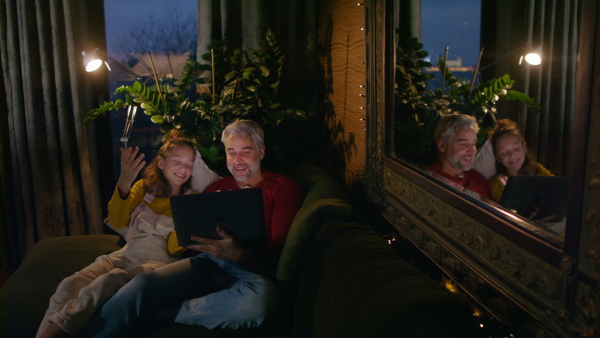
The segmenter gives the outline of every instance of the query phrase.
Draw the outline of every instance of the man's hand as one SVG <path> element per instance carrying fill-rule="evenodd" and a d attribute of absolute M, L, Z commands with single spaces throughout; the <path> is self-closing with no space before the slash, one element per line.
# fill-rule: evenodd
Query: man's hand
<path fill-rule="evenodd" d="M 531 220 L 537 224 L 544 227 L 548 227 L 554 225 L 555 223 L 550 221 L 555 220 L 556 216 L 557 215 L 553 214 L 535 219 L 533 218 L 537 216 L 538 212 L 539 214 L 539 209 L 535 208 L 525 217 Z"/>
<path fill-rule="evenodd" d="M 212 239 L 196 236 L 191 236 L 191 239 L 199 243 L 199 244 L 187 246 L 187 249 L 190 249 L 203 252 L 210 254 L 216 258 L 235 261 L 242 261 L 246 259 L 245 255 L 247 252 L 245 248 L 240 244 L 239 240 L 222 228 L 217 226 L 217 233 L 224 239 Z"/>
<path fill-rule="evenodd" d="M 500 174 L 499 176 L 499 180 L 502 184 L 502 185 L 506 186 L 508 180 L 508 176 L 504 175 L 505 174 Z"/>

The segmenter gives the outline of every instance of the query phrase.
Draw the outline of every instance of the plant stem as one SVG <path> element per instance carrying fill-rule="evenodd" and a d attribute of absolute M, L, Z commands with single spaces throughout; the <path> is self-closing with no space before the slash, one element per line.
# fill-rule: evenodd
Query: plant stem
<path fill-rule="evenodd" d="M 160 102 L 164 102 L 162 93 L 158 78 L 154 65 L 152 56 L 150 51 L 148 51 L 148 56 L 149 54 L 152 70 L 154 75 L 155 81 L 157 88 L 160 100 L 162 101 Z"/>

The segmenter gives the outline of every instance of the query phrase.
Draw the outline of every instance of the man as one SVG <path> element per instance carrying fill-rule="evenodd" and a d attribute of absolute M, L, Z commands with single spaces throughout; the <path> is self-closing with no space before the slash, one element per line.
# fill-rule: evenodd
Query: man
<path fill-rule="evenodd" d="M 434 131 L 434 139 L 436 143 L 438 156 L 437 161 L 428 168 L 433 174 L 454 187 L 467 189 L 489 199 L 491 198 L 489 183 L 487 179 L 477 171 L 471 168 L 476 152 L 477 134 L 479 130 L 476 119 L 471 116 L 460 114 L 453 114 L 442 117 L 438 122 Z"/>
<path fill-rule="evenodd" d="M 217 240 L 191 236 L 198 243 L 187 248 L 203 252 L 196 256 L 167 265 L 152 272 L 138 276 L 118 291 L 94 316 L 82 332 L 82 336 L 99 337 L 114 337 L 127 335 L 140 320 L 154 317 L 159 312 L 161 319 L 179 323 L 204 326 L 208 328 L 234 328 L 255 327 L 276 310 L 279 300 L 277 289 L 268 276 L 274 275 L 276 264 L 290 226 L 301 204 L 303 197 L 299 186 L 287 177 L 262 169 L 261 162 L 265 155 L 263 130 L 255 122 L 247 120 L 236 120 L 223 130 L 222 141 L 225 146 L 228 169 L 232 175 L 217 181 L 205 189 L 205 192 L 261 187 L 263 191 L 264 209 L 268 244 L 258 248 L 245 247 L 234 237 L 221 228 L 216 229 L 223 239 Z"/>

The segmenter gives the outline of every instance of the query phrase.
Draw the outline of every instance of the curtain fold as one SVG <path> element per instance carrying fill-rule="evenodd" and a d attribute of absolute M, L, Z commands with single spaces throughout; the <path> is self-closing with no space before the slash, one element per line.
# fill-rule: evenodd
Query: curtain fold
<path fill-rule="evenodd" d="M 252 48 L 256 49 L 260 48 L 266 32 L 269 27 L 274 30 L 278 29 L 276 20 L 268 20 L 273 13 L 277 13 L 280 6 L 279 1 L 265 0 L 246 1 L 234 0 L 198 0 L 198 56 L 209 52 L 208 47 L 213 40 L 218 39 L 228 39 L 228 48 L 233 50 L 238 48 L 245 49 Z"/>
<path fill-rule="evenodd" d="M 14 269 L 34 243 L 48 237 L 102 232 L 102 216 L 96 166 L 93 161 L 93 129 L 83 127 L 82 116 L 91 108 L 90 86 L 82 80 L 81 52 L 87 32 L 87 2 L 50 0 L 0 0 L 1 67 L 2 74 L 0 87 L 4 90 L 5 100 L 1 101 L 3 114 L 0 121 L 2 133 L 0 166 L 2 197 L 0 227 L 1 233 L 1 269 Z"/>
<path fill-rule="evenodd" d="M 420 41 L 422 41 L 422 27 L 421 0 L 394 0 L 394 7 L 397 11 L 398 14 L 394 16 L 394 25 L 397 29 L 396 35 L 397 33 L 396 43 L 399 44 L 402 42 L 399 38 L 411 37 L 415 37 Z"/>
<path fill-rule="evenodd" d="M 499 104 L 498 118 L 512 118 L 524 132 L 527 142 L 529 155 L 532 159 L 541 163 L 556 175 L 569 175 L 570 150 L 573 128 L 577 59 L 580 0 L 529 0 L 527 1 L 516 1 L 482 2 L 482 29 L 494 31 L 490 34 L 482 34 L 482 44 L 486 49 L 483 64 L 488 64 L 498 59 L 498 63 L 483 74 L 484 80 L 508 73 L 516 83 L 513 89 L 521 91 L 536 99 L 543 107 L 539 114 L 528 112 L 524 106 L 514 103 Z M 542 64 L 538 66 L 518 65 L 519 58 L 525 47 L 541 48 Z M 510 57 L 499 60 L 503 56 L 514 52 Z"/>

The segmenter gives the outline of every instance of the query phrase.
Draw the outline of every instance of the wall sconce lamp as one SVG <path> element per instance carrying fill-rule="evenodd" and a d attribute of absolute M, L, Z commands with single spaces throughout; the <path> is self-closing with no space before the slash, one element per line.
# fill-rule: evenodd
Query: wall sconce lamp
<path fill-rule="evenodd" d="M 524 47 L 526 48 L 518 48 L 509 53 L 499 57 L 492 62 L 480 68 L 479 71 L 481 71 L 490 67 L 502 60 L 519 52 L 522 52 L 519 61 L 519 65 L 522 65 L 523 61 L 530 65 L 536 66 L 542 63 L 541 49 L 535 49 Z"/>
<path fill-rule="evenodd" d="M 88 72 L 92 72 L 96 70 L 104 63 L 110 72 L 111 69 L 107 61 L 109 60 L 120 68 L 124 71 L 129 74 L 136 79 L 136 81 L 143 83 L 145 82 L 145 78 L 142 76 L 135 73 L 120 63 L 112 57 L 100 49 L 96 48 L 93 53 L 89 54 L 84 51 L 82 52 L 85 69 Z"/>
<path fill-rule="evenodd" d="M 531 50 L 529 51 L 520 57 L 519 64 L 520 66 L 524 60 L 528 64 L 536 66 L 541 64 L 542 62 L 541 52 L 535 50 Z"/>
<path fill-rule="evenodd" d="M 541 64 L 542 62 L 541 48 L 535 49 L 528 47 L 521 47 L 514 50 L 509 53 L 497 58 L 492 62 L 482 67 L 480 65 L 481 60 L 484 50 L 482 46 L 479 56 L 475 70 L 473 75 L 473 79 L 471 83 L 471 91 L 473 90 L 474 84 L 476 79 L 478 75 L 481 76 L 480 73 L 481 71 L 490 67 L 494 65 L 498 62 L 508 57 L 518 53 L 518 52 L 522 52 L 522 53 L 519 59 L 519 65 L 522 65 L 524 60 L 528 65 L 536 66 Z"/>
<path fill-rule="evenodd" d="M 96 48 L 92 54 L 87 54 L 84 50 L 82 53 L 84 60 L 84 64 L 86 72 L 92 72 L 96 70 L 104 63 L 110 72 L 111 69 L 106 60 L 109 60 L 127 73 L 134 77 L 138 82 L 143 83 L 145 82 L 145 78 L 135 73 L 98 48 Z M 127 113 L 123 133 L 120 141 L 124 144 L 124 148 L 127 149 L 133 126 L 134 120 L 138 106 L 134 105 L 127 105 Z"/>

